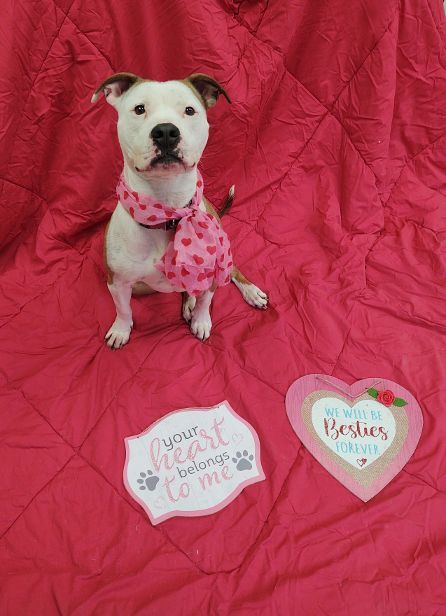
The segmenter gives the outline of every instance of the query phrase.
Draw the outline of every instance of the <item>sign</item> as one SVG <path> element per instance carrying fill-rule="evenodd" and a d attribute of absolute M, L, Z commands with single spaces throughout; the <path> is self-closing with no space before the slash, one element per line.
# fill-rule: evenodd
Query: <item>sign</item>
<path fill-rule="evenodd" d="M 124 473 L 124 483 L 131 496 L 141 504 L 154 525 L 174 516 L 196 516 L 207 515 L 220 510 L 236 498 L 245 487 L 265 478 L 260 461 L 260 442 L 254 429 L 233 410 L 228 402 L 224 401 L 215 407 L 185 409 L 172 412 L 154 423 L 141 434 L 125 438 L 126 458 Z"/>
<path fill-rule="evenodd" d="M 324 375 L 307 375 L 294 382 L 287 393 L 286 402 L 287 413 L 293 428 L 300 439 L 313 456 L 340 482 L 363 501 L 368 501 L 386 486 L 404 466 L 412 455 L 420 438 L 423 422 L 421 410 L 415 398 L 406 390 L 394 382 L 378 378 L 361 380 L 350 386 L 336 378 Z"/>

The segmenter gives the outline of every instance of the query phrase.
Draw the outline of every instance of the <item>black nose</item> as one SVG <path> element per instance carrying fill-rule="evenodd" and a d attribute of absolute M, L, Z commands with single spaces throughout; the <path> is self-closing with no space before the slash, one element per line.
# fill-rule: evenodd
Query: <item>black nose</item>
<path fill-rule="evenodd" d="M 180 136 L 180 130 L 174 125 L 170 123 L 163 123 L 155 126 L 152 130 L 150 135 L 157 146 L 162 150 L 168 149 L 174 147 L 179 142 Z"/>

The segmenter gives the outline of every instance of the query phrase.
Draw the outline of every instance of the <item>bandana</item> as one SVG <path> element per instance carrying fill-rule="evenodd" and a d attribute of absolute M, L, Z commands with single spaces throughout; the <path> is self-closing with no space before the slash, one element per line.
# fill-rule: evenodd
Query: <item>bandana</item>
<path fill-rule="evenodd" d="M 153 197 L 132 191 L 122 175 L 117 186 L 116 193 L 121 204 L 135 221 L 143 225 L 155 227 L 170 220 L 179 220 L 173 239 L 169 244 L 163 257 L 154 265 L 158 270 L 162 271 L 173 287 L 182 289 L 195 296 L 215 286 L 223 286 L 229 283 L 233 264 L 229 241 L 226 234 L 213 216 L 199 208 L 203 195 L 203 181 L 200 173 L 197 169 L 198 179 L 195 194 L 186 207 L 176 208 L 160 203 Z"/>

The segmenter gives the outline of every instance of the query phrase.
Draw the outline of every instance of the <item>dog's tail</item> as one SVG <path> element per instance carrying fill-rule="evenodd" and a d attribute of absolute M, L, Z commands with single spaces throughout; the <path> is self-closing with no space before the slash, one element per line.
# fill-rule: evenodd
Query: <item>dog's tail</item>
<path fill-rule="evenodd" d="M 234 198 L 235 191 L 235 187 L 236 186 L 232 185 L 224 202 L 222 206 L 219 211 L 219 216 L 220 218 L 224 216 L 230 209 L 232 205 Z"/>

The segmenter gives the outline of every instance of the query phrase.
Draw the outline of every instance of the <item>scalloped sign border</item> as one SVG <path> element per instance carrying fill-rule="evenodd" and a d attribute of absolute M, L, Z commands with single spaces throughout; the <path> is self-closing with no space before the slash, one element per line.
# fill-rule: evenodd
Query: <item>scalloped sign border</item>
<path fill-rule="evenodd" d="M 226 400 L 214 407 L 182 409 L 169 413 L 151 425 L 143 433 L 125 438 L 126 458 L 123 474 L 124 485 L 129 493 L 143 508 L 154 525 L 174 516 L 201 516 L 214 513 L 225 507 L 240 494 L 244 488 L 265 478 L 260 459 L 260 443 L 257 434 L 252 426 L 235 412 Z"/>

